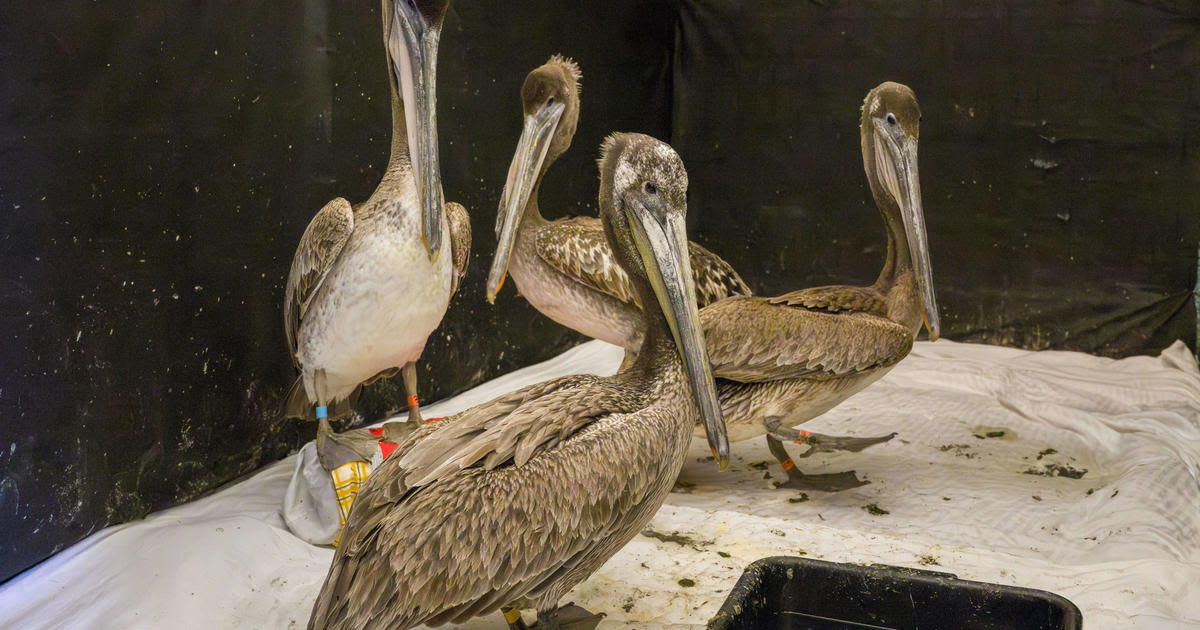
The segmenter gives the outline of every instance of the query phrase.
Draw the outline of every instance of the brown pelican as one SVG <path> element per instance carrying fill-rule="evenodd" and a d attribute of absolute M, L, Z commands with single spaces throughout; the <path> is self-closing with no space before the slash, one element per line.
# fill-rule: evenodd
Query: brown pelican
<path fill-rule="evenodd" d="M 729 425 L 730 439 L 736 441 L 766 432 L 770 448 L 790 477 L 783 486 L 831 490 L 862 485 L 852 471 L 833 475 L 803 475 L 796 469 L 781 442 L 807 443 L 811 447 L 801 458 L 816 452 L 838 450 L 856 451 L 893 437 L 859 438 L 825 436 L 791 428 L 821 414 L 878 379 L 907 355 L 924 321 L 932 341 L 939 337 L 939 321 L 932 284 L 917 165 L 920 112 L 914 93 L 904 85 L 888 82 L 875 87 L 865 99 L 861 116 L 861 142 L 864 164 L 871 191 L 887 226 L 888 248 L 884 267 L 875 283 L 870 287 L 828 286 L 805 289 L 772 298 L 732 297 L 701 310 L 701 318 L 723 410 Z"/>
<path fill-rule="evenodd" d="M 465 209 L 459 204 L 443 204 L 438 164 L 436 110 L 436 53 L 446 0 L 382 0 L 384 42 L 389 63 L 389 80 L 392 108 L 392 152 L 381 182 L 368 200 L 354 207 L 342 197 L 331 201 L 311 220 L 294 254 L 285 295 L 285 328 L 291 353 L 300 376 L 288 397 L 286 414 L 296 417 L 316 417 L 320 423 L 317 444 L 323 466 L 330 470 L 360 458 L 351 444 L 343 444 L 330 428 L 326 416 L 346 413 L 361 386 L 401 369 L 411 414 L 419 419 L 415 366 L 429 335 L 441 321 L 469 254 L 470 231 Z"/>
<path fill-rule="evenodd" d="M 488 276 L 487 299 L 492 303 L 507 274 L 511 273 L 520 293 L 539 311 L 562 325 L 636 353 L 641 344 L 642 319 L 639 298 L 605 240 L 599 218 L 579 217 L 548 221 L 540 215 L 537 190 L 548 167 L 570 146 L 579 118 L 581 73 L 576 63 L 557 55 L 527 75 L 521 91 L 524 113 L 524 127 L 509 170 L 497 220 L 498 247 Z M 726 262 L 696 243 L 689 243 L 690 260 L 700 308 L 730 295 L 751 295 L 749 288 Z"/>
<path fill-rule="evenodd" d="M 539 630 L 593 628 L 599 618 L 573 605 L 558 607 L 558 600 L 640 532 L 666 497 L 687 455 L 693 424 L 702 417 L 714 452 L 724 466 L 728 447 L 697 316 L 685 231 L 687 175 L 678 156 L 668 145 L 639 134 L 616 134 L 605 141 L 601 159 L 600 211 L 607 239 L 645 309 L 645 342 L 636 362 L 611 377 L 569 376 L 526 387 L 438 422 L 420 427 L 370 476 L 354 504 L 329 573 L 314 606 L 309 628 L 402 630 L 420 624 L 441 625 L 503 609 L 510 628 L 525 628 L 519 610 L 536 609 Z"/>

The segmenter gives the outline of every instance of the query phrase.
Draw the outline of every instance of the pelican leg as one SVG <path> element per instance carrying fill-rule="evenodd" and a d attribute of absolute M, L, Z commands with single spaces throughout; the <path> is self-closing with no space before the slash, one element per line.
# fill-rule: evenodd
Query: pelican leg
<path fill-rule="evenodd" d="M 865 485 L 871 482 L 858 479 L 854 470 L 837 473 L 832 473 L 812 475 L 806 475 L 798 470 L 794 462 L 788 454 L 781 441 L 769 434 L 766 438 L 771 452 L 777 459 L 788 476 L 788 480 L 777 484 L 776 488 L 788 488 L 805 491 L 809 490 L 814 491 L 835 492 Z"/>
<path fill-rule="evenodd" d="M 544 611 L 538 611 L 538 620 L 534 630 L 594 630 L 604 617 L 604 613 L 594 614 L 572 603 Z"/>
<path fill-rule="evenodd" d="M 318 457 L 322 465 L 327 471 L 331 471 L 344 464 L 347 454 L 344 447 L 337 443 L 334 432 L 328 420 L 328 399 L 326 391 L 326 375 L 324 369 L 315 371 L 313 378 L 314 389 L 317 397 L 315 412 L 318 423 L 318 427 L 315 440 Z"/>
<path fill-rule="evenodd" d="M 804 458 L 818 452 L 831 452 L 841 450 L 856 452 L 873 445 L 888 441 L 894 437 L 896 433 L 885 436 L 866 438 L 831 436 L 781 426 L 780 418 L 768 418 L 763 422 L 768 431 L 767 439 L 769 450 L 778 460 L 788 476 L 788 481 L 781 483 L 776 487 L 833 492 L 854 488 L 871 482 L 859 479 L 853 470 L 844 472 L 815 475 L 806 475 L 799 471 L 784 447 L 783 441 L 807 445 L 811 448 L 797 457 Z"/>
<path fill-rule="evenodd" d="M 417 383 L 416 362 L 409 362 L 402 367 L 401 374 L 404 387 L 407 397 L 406 401 L 409 411 L 409 422 L 414 422 L 416 426 L 423 422 L 419 407 L 419 401 L 417 393 Z"/>

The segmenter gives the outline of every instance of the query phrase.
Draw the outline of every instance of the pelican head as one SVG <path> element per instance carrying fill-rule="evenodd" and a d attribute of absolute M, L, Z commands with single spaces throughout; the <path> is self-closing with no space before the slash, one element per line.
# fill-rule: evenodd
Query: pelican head
<path fill-rule="evenodd" d="M 403 102 L 410 164 L 422 208 L 422 234 L 424 243 L 431 260 L 439 250 L 442 236 L 443 204 L 440 178 L 436 110 L 436 72 L 438 47 L 442 23 L 449 0 L 382 0 L 385 45 L 391 70 L 390 77 L 392 88 Z"/>
<path fill-rule="evenodd" d="M 927 237 L 922 205 L 918 171 L 918 143 L 921 112 L 914 93 L 908 86 L 892 82 L 885 82 L 870 91 L 865 99 L 862 112 L 862 144 L 864 163 L 874 196 L 885 214 L 899 213 L 905 231 L 907 246 L 923 306 L 923 318 L 932 341 L 940 336 L 940 324 L 932 282 Z M 890 223 L 895 216 L 887 216 Z"/>
<path fill-rule="evenodd" d="M 521 90 L 524 115 L 523 131 L 511 162 L 496 222 L 498 245 L 489 274 L 486 297 L 489 302 L 493 302 L 506 277 L 509 261 L 521 218 L 538 182 L 550 164 L 570 146 L 578 123 L 580 101 L 579 96 L 581 73 L 574 61 L 555 54 L 549 61 L 528 74 Z"/>
<path fill-rule="evenodd" d="M 661 309 L 662 316 L 680 354 L 705 427 L 709 444 L 722 469 L 727 465 L 729 447 L 724 419 L 718 401 L 698 315 L 686 230 L 686 198 L 688 179 L 681 159 L 669 145 L 642 134 L 614 134 L 604 142 L 601 159 L 600 212 L 606 235 L 618 259 L 639 289 L 644 304 L 651 304 L 648 293 L 652 293 Z M 659 325 L 651 310 L 647 309 L 647 326 Z"/>

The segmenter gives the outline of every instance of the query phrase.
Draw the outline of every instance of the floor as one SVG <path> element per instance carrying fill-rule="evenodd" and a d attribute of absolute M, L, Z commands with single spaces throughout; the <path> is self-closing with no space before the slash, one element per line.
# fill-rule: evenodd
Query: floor
<path fill-rule="evenodd" d="M 1071 352 L 1036 352 L 942 341 L 920 344 L 890 375 L 805 428 L 836 434 L 877 435 L 898 430 L 897 439 L 861 452 L 796 459 L 806 473 L 854 469 L 871 484 L 835 494 L 774 489 L 780 475 L 760 438 L 734 444 L 731 468 L 719 473 L 698 439 L 676 488 L 647 529 L 569 597 L 587 608 L 608 613 L 601 629 L 701 628 L 714 613 L 746 564 L 764 556 L 790 554 L 843 562 L 882 563 L 954 573 L 963 578 L 1046 589 L 1070 598 L 1082 611 L 1087 628 L 1200 628 L 1200 372 L 1187 348 L 1178 343 L 1157 356 L 1116 361 Z M 332 551 L 303 543 L 286 529 L 279 515 L 280 503 L 295 464 L 294 456 L 210 497 L 98 533 L 0 587 L 0 628 L 303 628 L 328 564 Z M 508 375 L 426 409 L 431 417 L 451 413 L 522 385 L 569 372 L 614 372 L 621 356 L 615 347 L 592 341 L 548 362 Z M 500 615 L 475 620 L 464 628 L 505 628 Z"/>

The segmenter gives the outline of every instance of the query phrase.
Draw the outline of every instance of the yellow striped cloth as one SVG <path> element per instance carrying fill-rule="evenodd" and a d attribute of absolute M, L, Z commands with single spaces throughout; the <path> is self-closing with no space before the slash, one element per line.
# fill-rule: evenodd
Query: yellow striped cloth
<path fill-rule="evenodd" d="M 332 544 L 335 548 L 338 544 L 351 506 L 362 485 L 371 471 L 370 462 L 356 461 L 347 463 L 331 471 L 339 512 L 339 531 Z"/>

